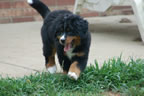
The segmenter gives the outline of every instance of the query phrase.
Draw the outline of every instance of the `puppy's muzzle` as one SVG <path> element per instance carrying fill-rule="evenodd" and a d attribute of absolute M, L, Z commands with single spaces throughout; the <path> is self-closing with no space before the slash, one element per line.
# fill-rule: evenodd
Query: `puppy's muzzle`
<path fill-rule="evenodd" d="M 65 40 L 66 40 L 65 34 L 63 34 L 60 39 L 60 42 L 63 46 L 65 44 Z"/>

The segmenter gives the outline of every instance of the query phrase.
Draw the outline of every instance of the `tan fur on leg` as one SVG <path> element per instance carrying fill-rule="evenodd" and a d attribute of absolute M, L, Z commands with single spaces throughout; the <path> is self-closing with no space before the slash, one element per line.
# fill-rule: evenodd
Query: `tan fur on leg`
<path fill-rule="evenodd" d="M 76 80 L 79 78 L 81 70 L 80 72 L 80 70 L 77 65 L 79 63 L 76 61 L 72 63 L 69 70 L 68 75 L 70 77 Z"/>

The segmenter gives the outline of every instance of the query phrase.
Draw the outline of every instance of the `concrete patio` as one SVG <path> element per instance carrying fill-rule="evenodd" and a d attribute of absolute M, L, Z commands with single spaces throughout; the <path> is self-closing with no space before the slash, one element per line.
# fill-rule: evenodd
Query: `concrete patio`
<path fill-rule="evenodd" d="M 4 24 L 0 24 L 0 74 L 5 77 L 5 76 L 16 77 L 21 77 L 25 75 L 28 75 L 37 71 L 41 71 L 45 69 L 44 64 L 44 59 L 42 55 L 42 45 L 40 33 L 40 29 L 42 25 L 42 22 L 28 22 L 30 23 L 26 23 Z M 135 17 L 133 16 L 110 16 L 108 17 L 87 18 L 87 19 L 90 23 L 90 30 L 92 34 L 92 40 L 88 65 L 93 64 L 93 63 L 95 59 L 99 62 L 100 66 L 102 65 L 104 61 L 109 59 L 110 58 L 121 56 L 119 55 L 122 54 L 122 58 L 126 61 L 128 61 L 130 57 L 137 58 L 144 58 L 144 45 L 140 40 L 139 42 L 140 35 L 135 21 Z M 122 18 L 127 18 L 131 20 L 131 23 L 119 23 Z M 60 67 L 57 62 L 58 67 L 58 71 L 61 71 Z"/>

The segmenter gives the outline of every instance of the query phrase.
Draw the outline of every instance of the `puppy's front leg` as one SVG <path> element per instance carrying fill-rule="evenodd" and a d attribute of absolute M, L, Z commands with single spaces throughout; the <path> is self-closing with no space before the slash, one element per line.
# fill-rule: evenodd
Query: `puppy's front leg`
<path fill-rule="evenodd" d="M 75 61 L 71 64 L 68 74 L 68 76 L 76 80 L 77 80 L 80 75 L 81 71 L 79 67 L 78 68 L 78 63 L 79 62 Z"/>
<path fill-rule="evenodd" d="M 69 77 L 76 80 L 79 78 L 81 72 L 85 69 L 87 62 L 87 60 L 85 59 L 81 59 L 83 60 L 78 60 L 73 62 L 70 67 L 68 74 Z"/>

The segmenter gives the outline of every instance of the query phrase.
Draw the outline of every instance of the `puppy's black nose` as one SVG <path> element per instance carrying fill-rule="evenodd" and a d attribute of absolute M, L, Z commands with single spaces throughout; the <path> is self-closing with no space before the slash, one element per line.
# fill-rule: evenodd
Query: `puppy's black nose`
<path fill-rule="evenodd" d="M 63 34 L 60 39 L 60 43 L 63 44 L 65 43 L 66 37 L 65 39 L 65 34 Z"/>

